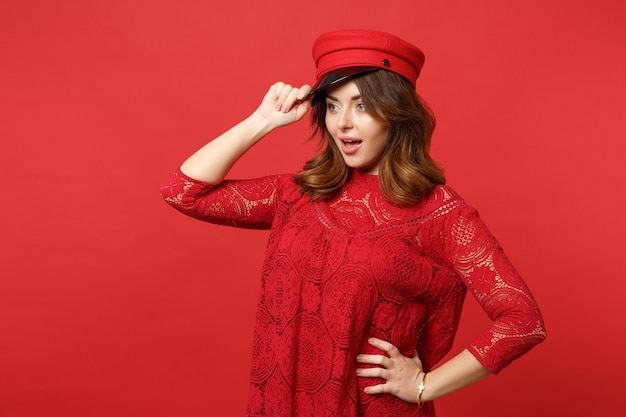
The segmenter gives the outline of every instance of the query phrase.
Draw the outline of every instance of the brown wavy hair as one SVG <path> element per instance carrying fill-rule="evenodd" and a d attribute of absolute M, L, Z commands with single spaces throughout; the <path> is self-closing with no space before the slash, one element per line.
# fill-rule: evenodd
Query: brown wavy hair
<path fill-rule="evenodd" d="M 446 183 L 443 171 L 429 156 L 430 143 L 435 124 L 434 115 L 427 105 L 416 93 L 412 85 L 402 77 L 387 70 L 378 70 L 354 78 L 364 104 L 371 116 L 389 126 L 389 139 L 383 151 L 379 168 L 379 183 L 384 197 L 392 203 L 401 206 L 415 205 L 422 201 L 434 186 Z M 320 134 L 320 146 L 324 148 L 321 153 L 305 163 L 303 171 L 296 175 L 295 180 L 301 192 L 310 196 L 313 201 L 326 200 L 336 197 L 349 178 L 350 171 L 325 125 L 326 107 L 326 99 L 325 92 L 319 92 L 313 99 L 311 117 L 313 129 L 312 138 Z"/>

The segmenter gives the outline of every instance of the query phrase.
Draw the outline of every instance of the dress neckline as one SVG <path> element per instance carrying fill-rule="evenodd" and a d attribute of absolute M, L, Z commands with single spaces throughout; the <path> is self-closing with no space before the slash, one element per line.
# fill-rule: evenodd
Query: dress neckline
<path fill-rule="evenodd" d="M 373 183 L 371 182 L 379 183 L 379 174 L 371 174 L 365 173 L 357 169 L 352 168 L 350 171 L 350 181 L 354 183 Z"/>

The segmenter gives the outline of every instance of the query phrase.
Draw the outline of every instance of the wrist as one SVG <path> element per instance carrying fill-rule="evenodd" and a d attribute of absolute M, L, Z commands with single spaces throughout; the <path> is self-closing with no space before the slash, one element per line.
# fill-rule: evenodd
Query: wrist
<path fill-rule="evenodd" d="M 427 374 L 426 372 L 422 372 L 418 377 L 417 394 L 417 405 L 421 407 L 424 401 L 423 400 L 423 396 L 424 392 L 426 389 L 426 378 Z"/>
<path fill-rule="evenodd" d="M 274 130 L 277 126 L 273 125 L 270 120 L 269 120 L 256 110 L 247 118 L 247 122 L 251 131 L 253 137 L 259 139 Z"/>

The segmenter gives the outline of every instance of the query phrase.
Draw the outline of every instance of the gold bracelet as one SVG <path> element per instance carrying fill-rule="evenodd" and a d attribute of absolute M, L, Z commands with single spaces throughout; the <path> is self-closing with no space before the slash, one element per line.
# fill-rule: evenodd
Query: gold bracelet
<path fill-rule="evenodd" d="M 417 402 L 418 406 L 422 407 L 422 395 L 425 389 L 425 381 L 427 373 L 423 372 L 424 375 L 419 385 L 418 386 L 418 397 Z"/>

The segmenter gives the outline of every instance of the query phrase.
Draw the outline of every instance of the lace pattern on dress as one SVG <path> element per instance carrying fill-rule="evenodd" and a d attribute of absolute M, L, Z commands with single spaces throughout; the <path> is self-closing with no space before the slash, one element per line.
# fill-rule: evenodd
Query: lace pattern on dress
<path fill-rule="evenodd" d="M 216 187 L 193 180 L 178 172 L 161 188 L 164 200 L 185 214 L 213 223 L 252 228 L 271 228 L 263 271 L 254 341 L 248 414 L 255 417 L 286 415 L 343 417 L 360 415 L 435 416 L 432 404 L 417 408 L 391 396 L 371 397 L 362 394 L 363 381 L 356 378 L 354 356 L 368 346 L 360 339 L 370 335 L 385 336 L 402 344 L 407 352 L 418 343 L 426 366 L 430 368 L 449 351 L 455 334 L 466 289 L 472 292 L 492 321 L 491 325 L 467 347 L 485 367 L 495 373 L 546 337 L 541 316 L 532 295 L 476 212 L 453 191 L 445 186 L 435 188 L 427 199 L 417 207 L 399 208 L 383 199 L 375 177 L 357 176 L 332 201 L 313 203 L 299 192 L 291 176 L 271 176 L 254 180 L 226 181 Z"/>

